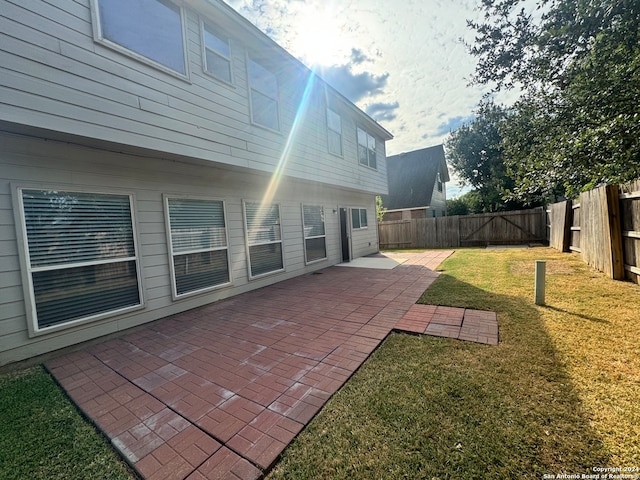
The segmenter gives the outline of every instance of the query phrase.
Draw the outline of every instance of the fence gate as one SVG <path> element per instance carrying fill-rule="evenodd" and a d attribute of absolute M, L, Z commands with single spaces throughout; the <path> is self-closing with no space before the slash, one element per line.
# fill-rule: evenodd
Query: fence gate
<path fill-rule="evenodd" d="M 515 214 L 508 212 L 493 214 L 460 217 L 460 245 L 465 246 L 481 246 L 495 244 L 501 245 L 542 242 L 546 240 L 546 218 L 545 221 L 545 232 L 541 228 L 541 215 L 545 213 L 537 209 L 530 211 L 520 211 Z"/>
<path fill-rule="evenodd" d="M 409 220 L 386 221 L 379 223 L 379 240 L 380 248 L 454 248 L 462 246 L 476 246 L 536 243 L 543 243 L 547 242 L 546 219 L 545 209 L 540 208 L 535 209 L 506 212 L 431 218 L 417 218 Z"/>

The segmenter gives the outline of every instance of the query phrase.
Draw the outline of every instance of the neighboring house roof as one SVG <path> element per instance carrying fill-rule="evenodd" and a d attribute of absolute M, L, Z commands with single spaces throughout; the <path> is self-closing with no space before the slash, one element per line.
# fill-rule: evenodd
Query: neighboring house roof
<path fill-rule="evenodd" d="M 450 180 L 445 158 L 443 145 L 437 145 L 431 147 L 387 157 L 387 170 L 389 194 L 382 197 L 384 207 L 390 210 L 430 206 L 436 180 L 437 173 L 440 172 L 442 183 Z"/>

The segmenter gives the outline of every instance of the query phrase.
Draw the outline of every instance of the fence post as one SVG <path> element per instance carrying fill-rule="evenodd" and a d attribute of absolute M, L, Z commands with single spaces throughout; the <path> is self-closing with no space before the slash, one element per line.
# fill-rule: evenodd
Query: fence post
<path fill-rule="evenodd" d="M 566 200 L 565 203 L 565 209 L 563 229 L 563 233 L 562 252 L 571 252 L 571 233 L 573 209 L 572 206 L 572 200 Z"/>
<path fill-rule="evenodd" d="M 624 256 L 622 234 L 622 224 L 620 210 L 619 185 L 606 185 L 606 207 L 608 219 L 610 246 L 611 264 L 612 270 L 611 275 L 613 279 L 620 280 L 625 279 Z"/>
<path fill-rule="evenodd" d="M 535 288 L 534 292 L 535 302 L 536 305 L 545 305 L 545 293 L 546 261 L 542 260 L 536 260 L 535 269 Z"/>

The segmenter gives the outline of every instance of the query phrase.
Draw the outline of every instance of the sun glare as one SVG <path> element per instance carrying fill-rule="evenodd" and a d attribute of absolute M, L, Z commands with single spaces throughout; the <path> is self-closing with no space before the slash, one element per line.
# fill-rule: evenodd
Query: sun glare
<path fill-rule="evenodd" d="M 299 13 L 299 19 L 296 25 L 296 36 L 292 46 L 294 53 L 313 65 L 323 65 L 328 66 L 341 63 L 343 58 L 350 50 L 346 44 L 337 13 L 328 6 L 323 8 L 309 7 Z"/>

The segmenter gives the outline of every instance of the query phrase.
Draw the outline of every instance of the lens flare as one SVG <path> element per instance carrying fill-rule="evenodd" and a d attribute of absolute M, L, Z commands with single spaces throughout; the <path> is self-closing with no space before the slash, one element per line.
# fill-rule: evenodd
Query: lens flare
<path fill-rule="evenodd" d="M 261 202 L 260 212 L 258 215 L 259 219 L 264 214 L 272 203 L 289 161 L 295 140 L 308 110 L 311 94 L 317 78 L 314 69 L 309 74 L 303 94 L 296 113 L 294 121 L 283 150 Z"/>

